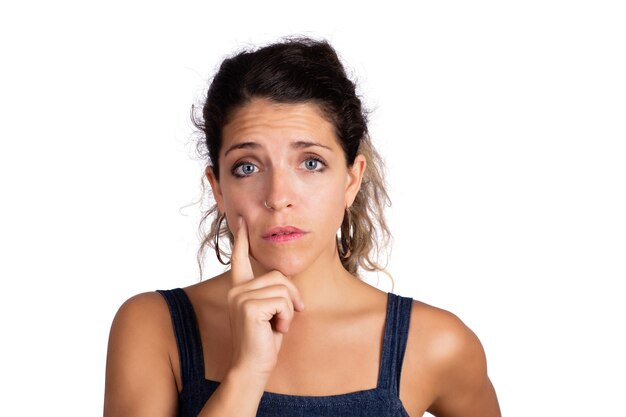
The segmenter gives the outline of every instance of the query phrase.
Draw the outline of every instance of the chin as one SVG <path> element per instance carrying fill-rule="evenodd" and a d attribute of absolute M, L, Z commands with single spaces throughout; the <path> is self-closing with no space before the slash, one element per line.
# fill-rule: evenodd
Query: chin
<path fill-rule="evenodd" d="M 297 275 L 303 272 L 312 264 L 302 257 L 293 257 L 284 257 L 279 260 L 275 259 L 259 259 L 258 261 L 267 271 L 276 270 L 289 277 Z"/>

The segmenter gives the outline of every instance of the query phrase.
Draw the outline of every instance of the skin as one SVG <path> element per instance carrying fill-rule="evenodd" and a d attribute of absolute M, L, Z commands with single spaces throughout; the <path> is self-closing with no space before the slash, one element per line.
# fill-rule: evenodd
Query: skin
<path fill-rule="evenodd" d="M 294 395 L 330 395 L 370 389 L 376 386 L 386 308 L 387 294 L 359 280 L 343 268 L 337 254 L 335 235 L 346 207 L 351 205 L 360 187 L 366 162 L 360 154 L 349 168 L 332 126 L 314 104 L 279 104 L 262 99 L 255 99 L 234 112 L 223 131 L 219 182 L 208 168 L 206 173 L 219 209 L 225 215 L 235 238 L 231 271 L 185 289 L 197 315 L 204 352 L 206 378 L 227 383 L 233 374 L 248 376 L 237 381 L 259 381 L 259 390 Z M 496 395 L 487 373 L 485 354 L 477 336 L 453 314 L 414 300 L 400 387 L 400 399 L 410 416 L 422 416 L 426 411 L 443 417 L 500 416 Z M 177 348 L 167 305 L 158 293 L 146 293 L 135 296 L 122 305 L 112 325 L 107 362 L 105 416 L 176 416 L 177 394 L 182 388 Z M 262 238 L 270 227 L 292 225 L 307 232 L 301 239 L 280 245 Z M 208 403 L 201 415 L 221 415 Z M 323 146 L 293 147 L 293 142 L 315 142 Z M 256 144 L 227 151 L 233 146 L 252 141 Z M 324 164 L 312 162 L 311 157 L 321 159 Z M 243 179 L 233 174 L 249 174 Z M 254 415 L 254 402 L 248 415 Z"/>
<path fill-rule="evenodd" d="M 335 305 L 328 297 L 337 281 L 347 276 L 335 251 L 335 235 L 342 222 L 345 208 L 351 205 L 359 189 L 366 163 L 363 156 L 359 154 L 351 170 L 346 167 L 343 152 L 335 137 L 333 125 L 325 120 L 315 106 L 308 104 L 289 105 L 272 103 L 265 100 L 256 100 L 251 104 L 234 112 L 229 123 L 223 128 L 223 145 L 220 154 L 220 182 L 216 180 L 210 167 L 206 172 L 220 213 L 226 213 L 228 224 L 237 226 L 237 216 L 242 216 L 248 226 L 250 260 L 255 277 L 275 269 L 290 278 L 305 296 L 310 310 Z M 293 225 L 307 232 L 303 238 L 286 244 L 271 244 L 261 237 L 271 227 Z M 238 173 L 244 169 L 255 170 L 246 178 L 238 178 L 231 173 L 231 168 L 243 160 L 252 164 L 237 168 Z M 299 141 L 315 142 L 321 145 L 295 149 L 291 143 Z M 229 150 L 232 146 L 254 141 L 255 147 Z M 264 206 L 265 200 L 274 209 L 270 210 Z M 324 163 L 316 162 L 308 158 L 320 158 Z M 313 169 L 305 167 L 307 163 L 315 165 Z"/>

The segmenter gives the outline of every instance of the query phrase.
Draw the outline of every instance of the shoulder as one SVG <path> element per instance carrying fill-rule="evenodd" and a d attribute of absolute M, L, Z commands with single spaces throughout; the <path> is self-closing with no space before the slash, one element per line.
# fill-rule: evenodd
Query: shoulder
<path fill-rule="evenodd" d="M 167 305 L 163 296 L 154 290 L 153 292 L 147 292 L 138 294 L 131 297 L 122 303 L 116 315 L 116 318 L 121 317 L 140 315 L 144 313 L 167 312 Z"/>
<path fill-rule="evenodd" d="M 156 292 L 146 292 L 134 296 L 125 301 L 118 310 L 113 320 L 111 331 L 113 336 L 117 336 L 117 333 L 121 333 L 126 336 L 142 340 L 148 339 L 151 342 L 155 342 L 155 337 L 165 334 L 171 331 L 171 322 L 168 305 L 162 295 Z"/>
<path fill-rule="evenodd" d="M 451 312 L 414 300 L 411 315 L 411 320 L 405 356 L 406 368 L 413 383 L 409 384 L 409 389 L 422 392 L 431 399 L 428 411 L 435 415 L 453 416 L 466 414 L 456 414 L 455 410 L 463 409 L 467 410 L 471 402 L 484 415 L 495 416 L 500 414 L 483 411 L 497 408 L 495 393 L 487 374 L 487 364 L 484 349 L 478 337 L 461 319 Z M 420 378 L 413 378 L 418 374 Z"/>
<path fill-rule="evenodd" d="M 125 301 L 118 310 L 112 322 L 109 340 L 109 355 L 120 350 L 125 350 L 127 354 L 137 353 L 141 355 L 149 353 L 156 355 L 161 355 L 170 351 L 170 344 L 173 332 L 173 328 L 168 306 L 162 295 L 156 292 L 146 292 L 134 296 Z M 132 364 L 132 358 L 126 356 L 122 359 Z"/>
<path fill-rule="evenodd" d="M 173 347 L 172 328 L 168 307 L 163 297 L 157 291 L 137 295 L 129 299 L 121 305 L 112 323 L 109 339 L 107 357 L 105 391 L 105 415 L 174 415 L 176 402 L 177 390 L 176 382 L 172 371 L 170 354 Z"/>
<path fill-rule="evenodd" d="M 423 358 L 428 358 L 430 364 L 442 371 L 462 359 L 479 359 L 484 358 L 484 352 L 478 338 L 474 333 L 461 319 L 451 312 L 414 300 L 411 315 L 411 324 L 409 332 L 409 341 L 414 342 L 409 345 L 414 349 L 418 349 Z"/>

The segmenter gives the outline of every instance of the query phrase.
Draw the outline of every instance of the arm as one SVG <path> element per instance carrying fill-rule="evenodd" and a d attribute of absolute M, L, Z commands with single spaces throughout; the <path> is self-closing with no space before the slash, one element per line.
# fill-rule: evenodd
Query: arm
<path fill-rule="evenodd" d="M 283 333 L 287 332 L 295 311 L 302 311 L 304 307 L 299 291 L 289 279 L 278 271 L 272 271 L 259 277 L 254 277 L 248 254 L 248 237 L 245 223 L 241 217 L 233 251 L 231 275 L 233 286 L 228 293 L 229 312 L 233 337 L 233 362 L 222 383 L 205 404 L 199 415 L 203 417 L 226 416 L 255 417 L 267 381 L 276 365 L 279 350 L 282 344 Z M 176 416 L 178 392 L 170 352 L 176 352 L 174 333 L 166 303 L 159 293 L 144 293 L 132 298 L 122 305 L 113 322 L 110 336 L 107 360 L 104 413 L 105 417 L 155 417 Z M 271 323 L 274 318 L 276 323 L 274 328 Z"/>
<path fill-rule="evenodd" d="M 172 417 L 178 414 L 178 388 L 171 364 L 171 357 L 169 353 L 172 349 L 177 349 L 168 308 L 161 295 L 157 293 L 145 293 L 132 298 L 123 304 L 114 318 L 110 334 L 107 358 L 104 411 L 104 417 Z M 222 382 L 206 403 L 199 416 L 206 417 L 231 415 L 255 417 L 264 389 L 265 382 L 236 369 L 231 369 Z"/>
<path fill-rule="evenodd" d="M 436 390 L 436 396 L 428 411 L 432 414 L 439 417 L 500 417 L 501 415 L 495 391 L 487 373 L 487 364 L 484 350 L 477 336 L 460 320 L 452 314 L 447 312 L 440 317 L 439 330 L 429 350 L 429 355 L 433 365 L 434 378 Z"/>
<path fill-rule="evenodd" d="M 256 416 L 259 404 L 264 390 L 265 382 L 241 372 L 231 369 L 223 380 L 220 385 L 207 402 L 197 417 L 240 416 L 247 416 L 252 417 Z"/>

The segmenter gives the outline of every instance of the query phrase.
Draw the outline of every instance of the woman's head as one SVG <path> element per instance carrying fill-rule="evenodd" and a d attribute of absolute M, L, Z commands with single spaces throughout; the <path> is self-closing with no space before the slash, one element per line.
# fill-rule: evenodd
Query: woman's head
<path fill-rule="evenodd" d="M 294 223 L 301 228 L 314 227 L 310 222 L 326 220 L 316 241 L 324 241 L 330 250 L 335 250 L 335 232 L 342 224 L 342 235 L 351 234 L 352 242 L 349 252 L 339 244 L 343 265 L 349 272 L 356 273 L 358 265 L 368 270 L 383 269 L 369 257 L 374 248 L 378 252 L 376 227 L 384 245 L 390 237 L 383 216 L 384 205 L 389 203 L 381 176 L 382 162 L 369 141 L 365 114 L 353 82 L 349 80 L 335 52 L 328 43 L 306 39 L 291 39 L 252 51 L 242 52 L 224 61 L 212 81 L 202 111 L 202 118 L 193 120 L 204 135 L 197 148 L 208 158 L 207 176 L 211 183 L 217 204 L 205 213 L 201 226 L 211 215 L 215 215 L 210 231 L 204 235 L 199 254 L 200 267 L 205 246 L 213 246 L 214 236 L 226 235 L 232 244 L 233 237 L 227 227 L 217 231 L 217 217 L 224 212 L 232 225 L 238 214 L 245 215 L 252 233 L 257 233 L 259 252 L 266 252 L 272 245 L 262 246 L 261 232 L 267 227 Z M 262 253 L 254 254 L 254 246 L 251 238 L 251 249 L 256 258 L 263 258 Z M 304 146 L 303 142 L 315 142 L 322 146 Z M 350 209 L 350 215 L 344 217 L 346 208 Z"/>
<path fill-rule="evenodd" d="M 262 98 L 253 98 L 243 106 L 236 108 L 222 130 L 222 149 L 217 157 L 220 162 L 219 181 L 211 168 L 207 168 L 207 173 L 219 211 L 225 215 L 232 232 L 236 231 L 237 217 L 242 216 L 247 224 L 250 257 L 259 263 L 262 270 L 277 270 L 288 276 L 294 276 L 315 265 L 322 268 L 336 260 L 335 235 L 342 222 L 345 209 L 351 206 L 359 190 L 366 163 L 363 155 L 357 155 L 351 167 L 347 166 L 344 153 L 337 138 L 333 124 L 326 120 L 317 105 L 308 102 L 283 104 Z M 287 227 L 303 231 L 287 236 L 282 235 Z"/>
<path fill-rule="evenodd" d="M 356 94 L 354 83 L 349 80 L 334 50 L 328 43 L 306 39 L 296 39 L 270 45 L 252 52 L 243 52 L 225 60 L 212 80 L 202 112 L 203 120 L 201 124 L 212 165 L 215 171 L 219 171 L 219 151 L 222 145 L 222 130 L 234 110 L 241 107 L 254 98 L 264 98 L 279 103 L 297 103 L 310 102 L 318 105 L 327 119 L 334 125 L 337 136 L 346 156 L 346 165 L 351 166 L 356 156 L 361 140 L 367 133 L 367 125 L 361 102 Z"/>

